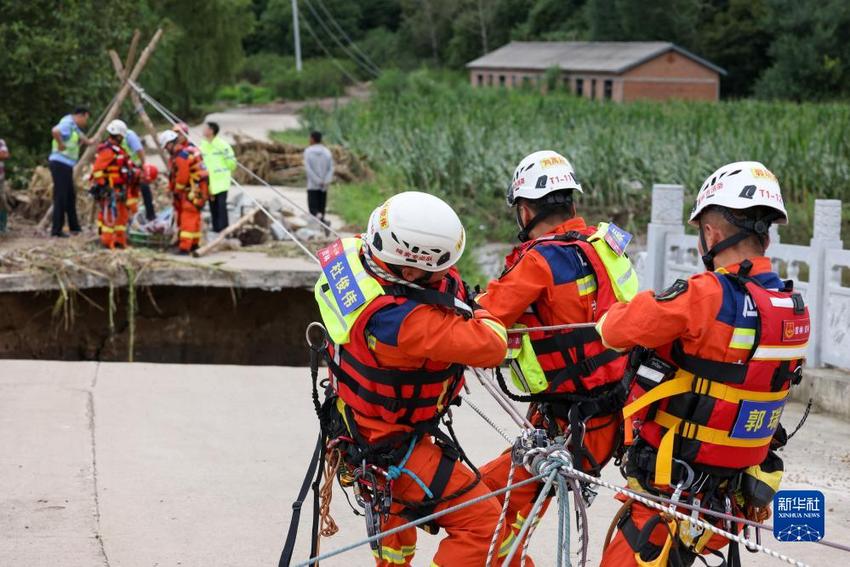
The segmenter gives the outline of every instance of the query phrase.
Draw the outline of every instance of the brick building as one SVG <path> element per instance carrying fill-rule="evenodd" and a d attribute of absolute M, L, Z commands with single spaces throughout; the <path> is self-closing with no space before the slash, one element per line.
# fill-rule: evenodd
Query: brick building
<path fill-rule="evenodd" d="M 472 86 L 497 86 L 512 88 L 527 84 L 541 85 L 548 70 L 554 68 L 560 69 L 559 85 L 577 95 L 593 99 L 608 99 L 620 102 L 641 99 L 663 100 L 674 99 L 705 100 L 716 101 L 719 97 L 720 75 L 726 75 L 725 70 L 672 43 L 666 42 L 518 42 L 514 41 L 467 64 Z"/>

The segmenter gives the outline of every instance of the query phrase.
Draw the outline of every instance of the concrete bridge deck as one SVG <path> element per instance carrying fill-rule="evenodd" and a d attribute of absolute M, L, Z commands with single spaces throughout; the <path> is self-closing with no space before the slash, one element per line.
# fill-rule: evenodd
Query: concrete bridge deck
<path fill-rule="evenodd" d="M 23 361 L 0 361 L 0 565 L 87 567 L 142 567 L 190 565 L 241 566 L 276 565 L 289 517 L 290 505 L 300 483 L 314 443 L 317 426 L 309 398 L 309 376 L 304 368 Z M 815 413 L 784 453 L 787 488 L 817 487 L 825 493 L 828 508 L 826 536 L 833 541 L 850 542 L 850 449 L 847 445 L 848 423 Z M 455 411 L 458 432 L 473 460 L 481 464 L 504 448 L 503 440 L 466 407 Z M 847 555 L 815 544 L 780 544 L 764 533 L 763 543 L 813 565 L 846 564 Z M 326 551 L 363 537 L 364 527 L 350 512 L 337 489 L 333 509 L 342 532 L 321 545 Z M 598 561 L 602 538 L 617 505 L 604 490 L 591 509 L 591 564 Z M 554 563 L 555 514 L 547 515 L 531 545 L 539 566 Z M 322 565 L 333 566 L 370 565 L 369 549 L 361 549 Z M 438 539 L 421 533 L 415 565 L 428 565 Z M 511 426 L 487 396 L 473 384 L 473 396 L 507 430 Z M 744 565 L 775 565 L 769 557 L 743 552 Z M 795 403 L 786 410 L 785 422 L 795 424 L 803 407 Z M 306 557 L 306 537 L 300 538 L 298 557 Z M 609 467 L 604 476 L 619 483 L 618 472 Z"/>

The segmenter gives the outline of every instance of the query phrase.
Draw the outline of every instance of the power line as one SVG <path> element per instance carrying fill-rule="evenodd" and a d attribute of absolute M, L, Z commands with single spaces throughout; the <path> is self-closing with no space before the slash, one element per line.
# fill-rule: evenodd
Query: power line
<path fill-rule="evenodd" d="M 380 72 L 380 67 L 367 55 L 362 51 L 344 30 L 330 12 L 322 0 L 316 0 L 320 8 L 327 16 L 331 23 L 348 43 L 353 50 L 360 55 L 361 58 L 374 69 Z"/>
<path fill-rule="evenodd" d="M 376 77 L 380 75 L 380 70 L 362 61 L 351 51 L 344 45 L 336 35 L 327 25 L 312 5 L 309 0 L 304 0 L 305 3 L 309 10 L 322 28 L 343 51 L 347 56 L 368 73 Z M 305 22 L 309 21 L 305 16 Z M 321 42 L 320 41 L 317 37 L 317 42 Z"/>
<path fill-rule="evenodd" d="M 307 19 L 302 20 L 307 30 L 328 57 L 333 64 L 355 84 L 360 81 L 341 65 L 319 38 Z"/>

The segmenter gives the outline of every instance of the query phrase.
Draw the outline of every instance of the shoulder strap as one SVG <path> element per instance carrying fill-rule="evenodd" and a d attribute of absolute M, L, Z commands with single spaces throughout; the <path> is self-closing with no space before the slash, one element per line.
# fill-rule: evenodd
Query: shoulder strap
<path fill-rule="evenodd" d="M 472 308 L 455 296 L 447 293 L 432 289 L 418 289 L 397 284 L 383 287 L 386 294 L 395 297 L 401 297 L 424 304 L 441 306 L 454 311 L 466 317 L 471 317 L 472 313 Z"/>

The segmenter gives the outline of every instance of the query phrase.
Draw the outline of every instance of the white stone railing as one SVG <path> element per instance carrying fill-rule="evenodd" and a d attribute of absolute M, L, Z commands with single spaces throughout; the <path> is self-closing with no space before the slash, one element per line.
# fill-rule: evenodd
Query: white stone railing
<path fill-rule="evenodd" d="M 840 236 L 841 222 L 841 200 L 815 200 L 813 235 L 809 246 L 782 244 L 775 226 L 771 232 L 771 245 L 768 250 L 775 270 L 785 279 L 793 279 L 797 290 L 801 292 L 809 307 L 813 327 L 807 361 L 810 366 L 830 365 L 850 370 L 850 287 L 841 282 L 850 282 L 850 250 L 844 250 Z M 697 248 L 697 236 L 686 234 L 682 215 L 684 208 L 684 187 L 677 185 L 655 185 L 653 189 L 651 219 L 648 227 L 647 250 L 635 259 L 643 289 L 661 290 L 679 278 L 685 278 L 704 269 Z"/>

